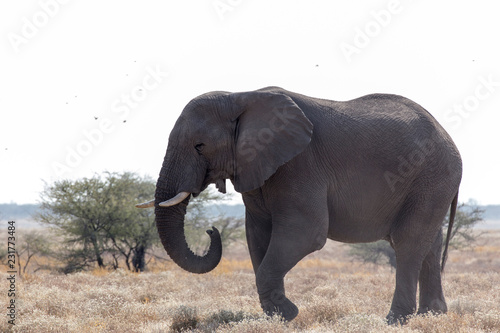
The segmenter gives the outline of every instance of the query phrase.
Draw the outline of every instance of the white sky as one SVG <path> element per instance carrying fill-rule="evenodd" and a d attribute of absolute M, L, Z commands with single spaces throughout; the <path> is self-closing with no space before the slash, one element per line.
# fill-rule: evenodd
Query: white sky
<path fill-rule="evenodd" d="M 242 91 L 273 85 L 308 95 L 336 100 L 345 100 L 376 92 L 396 93 L 409 97 L 429 110 L 450 133 L 462 154 L 464 169 L 460 201 L 475 199 L 481 204 L 500 204 L 499 150 L 500 138 L 500 56 L 498 4 L 487 0 L 461 1 L 400 0 L 330 1 L 241 0 L 165 1 L 26 0 L 0 2 L 0 202 L 35 203 L 45 181 L 67 178 L 75 179 L 104 171 L 134 171 L 157 178 L 166 148 L 169 132 L 185 104 L 197 95 L 213 90 Z"/>

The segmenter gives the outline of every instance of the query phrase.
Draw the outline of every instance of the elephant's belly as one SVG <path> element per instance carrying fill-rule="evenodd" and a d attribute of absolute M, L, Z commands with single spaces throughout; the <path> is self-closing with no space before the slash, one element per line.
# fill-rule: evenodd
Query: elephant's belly
<path fill-rule="evenodd" d="M 348 243 L 373 242 L 385 238 L 390 233 L 390 224 L 383 220 L 371 219 L 370 220 L 364 219 L 353 219 L 334 217 L 330 221 L 328 234 L 328 238 L 337 241 Z"/>
<path fill-rule="evenodd" d="M 393 200 L 391 196 L 396 195 L 404 197 L 398 193 L 394 194 L 386 192 L 386 188 L 374 181 L 370 182 L 359 177 L 360 184 L 341 187 L 329 195 L 329 225 L 328 238 L 338 241 L 343 242 L 355 243 L 360 242 L 373 242 L 384 238 L 389 235 L 391 228 L 401 204 L 400 200 Z"/>

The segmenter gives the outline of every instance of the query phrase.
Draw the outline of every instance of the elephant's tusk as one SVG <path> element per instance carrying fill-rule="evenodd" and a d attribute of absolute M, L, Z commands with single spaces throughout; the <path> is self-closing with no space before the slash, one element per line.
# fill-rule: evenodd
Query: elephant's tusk
<path fill-rule="evenodd" d="M 159 206 L 164 207 L 168 207 L 176 205 L 183 201 L 186 198 L 192 193 L 188 192 L 180 192 L 174 197 L 166 201 L 160 203 Z"/>
<path fill-rule="evenodd" d="M 135 207 L 140 208 L 145 208 L 154 207 L 155 200 L 153 200 L 155 199 L 151 200 L 147 202 L 139 203 L 141 204 L 136 204 Z"/>

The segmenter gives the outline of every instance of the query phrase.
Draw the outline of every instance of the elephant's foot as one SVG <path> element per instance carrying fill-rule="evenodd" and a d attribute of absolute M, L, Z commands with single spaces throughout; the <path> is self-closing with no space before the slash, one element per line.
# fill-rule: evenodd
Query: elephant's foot
<path fill-rule="evenodd" d="M 287 321 L 291 321 L 297 316 L 299 311 L 297 307 L 285 296 L 283 292 L 279 291 L 272 291 L 267 297 L 263 296 L 260 297 L 261 302 L 261 306 L 263 310 L 267 315 L 271 316 L 277 314 L 283 317 Z"/>
<path fill-rule="evenodd" d="M 442 314 L 447 312 L 447 307 L 446 302 L 440 299 L 436 299 L 426 304 L 420 304 L 417 314 L 424 314 L 428 313 L 435 314 Z"/>
<path fill-rule="evenodd" d="M 423 305 L 421 304 L 418 310 L 417 314 L 420 315 L 429 313 L 434 314 L 442 314 L 447 312 L 447 306 L 445 301 L 437 299 L 431 302 L 427 305 Z M 408 319 L 413 313 L 405 314 L 396 314 L 391 310 L 386 318 L 388 325 L 403 325 L 407 323 Z"/>
<path fill-rule="evenodd" d="M 404 325 L 407 323 L 408 319 L 410 316 L 410 314 L 405 315 L 401 314 L 396 314 L 392 311 L 391 310 L 387 316 L 386 315 L 386 320 L 389 325 Z"/>

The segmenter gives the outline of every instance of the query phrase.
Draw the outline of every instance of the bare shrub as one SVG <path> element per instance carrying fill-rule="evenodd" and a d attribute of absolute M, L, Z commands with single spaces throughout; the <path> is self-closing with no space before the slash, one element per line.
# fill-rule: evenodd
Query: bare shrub
<path fill-rule="evenodd" d="M 248 318 L 252 318 L 252 316 L 246 315 L 243 311 L 239 311 L 235 313 L 231 311 L 225 310 L 221 310 L 209 316 L 204 320 L 199 329 L 204 332 L 213 332 L 222 325 L 225 325 L 231 323 L 235 323 L 240 322 Z"/>
<path fill-rule="evenodd" d="M 496 332 L 500 331 L 500 313 L 491 309 L 484 313 L 482 312 L 478 312 L 477 316 L 479 323 L 480 328 L 488 332 Z"/>
<path fill-rule="evenodd" d="M 286 325 L 283 321 L 281 317 L 275 316 L 271 318 L 261 316 L 256 318 L 251 318 L 245 319 L 241 321 L 227 326 L 219 330 L 219 332 L 224 333 L 246 333 L 250 332 L 255 333 L 285 333 L 290 331 Z"/>
<path fill-rule="evenodd" d="M 476 301 L 464 298 L 460 298 L 450 303 L 449 307 L 449 311 L 455 312 L 457 314 L 461 316 L 463 316 L 469 314 L 474 314 L 479 311 L 480 307 L 480 305 Z"/>
<path fill-rule="evenodd" d="M 196 328 L 200 320 L 195 309 L 186 306 L 182 306 L 176 310 L 174 314 L 172 319 L 172 323 L 170 327 L 171 332 L 179 332 L 192 330 Z"/>

